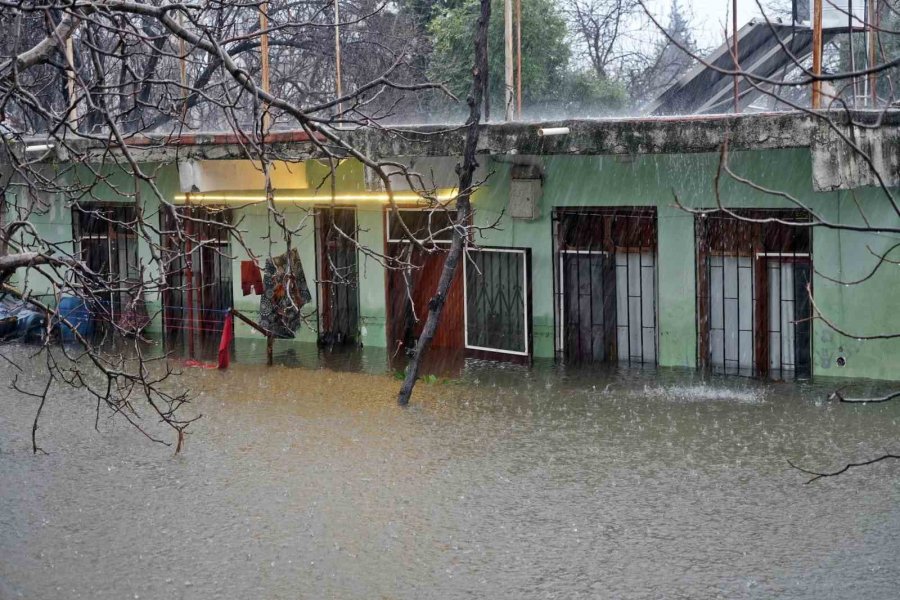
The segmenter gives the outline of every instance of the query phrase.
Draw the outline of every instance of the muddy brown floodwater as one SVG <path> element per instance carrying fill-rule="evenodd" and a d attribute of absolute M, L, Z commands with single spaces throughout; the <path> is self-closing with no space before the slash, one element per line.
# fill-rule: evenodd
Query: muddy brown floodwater
<path fill-rule="evenodd" d="M 200 394 L 190 410 L 201 413 L 182 455 L 147 440 L 118 420 L 102 419 L 97 433 L 89 403 L 68 391 L 48 402 L 39 436 L 49 456 L 30 454 L 30 427 L 35 401 L 0 390 L 0 599 L 245 598 L 840 598 L 895 599 L 900 591 L 900 465 L 886 463 L 811 485 L 785 461 L 826 469 L 897 448 L 899 405 L 846 406 L 823 401 L 831 382 L 780 384 L 661 371 L 597 370 L 565 371 L 548 364 L 526 369 L 468 363 L 457 381 L 422 385 L 408 410 L 394 405 L 398 382 L 387 374 L 337 372 L 319 368 L 237 364 L 226 372 L 193 370 L 183 380 Z M 0 379 L 10 378 L 9 366 L 2 365 Z"/>

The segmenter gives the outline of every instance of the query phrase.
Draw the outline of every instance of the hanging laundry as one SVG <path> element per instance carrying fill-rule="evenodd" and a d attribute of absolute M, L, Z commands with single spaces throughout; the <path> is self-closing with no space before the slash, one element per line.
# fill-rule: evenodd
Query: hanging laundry
<path fill-rule="evenodd" d="M 301 308 L 312 299 L 297 249 L 293 248 L 289 253 L 266 260 L 263 276 L 263 293 L 260 301 L 259 322 L 262 327 L 280 338 L 293 338 L 302 321 Z"/>
<path fill-rule="evenodd" d="M 227 369 L 230 363 L 230 357 L 229 348 L 234 338 L 233 331 L 233 318 L 230 313 L 226 316 L 218 350 L 218 369 Z"/>
<path fill-rule="evenodd" d="M 255 260 L 248 260 L 246 261 L 241 261 L 241 285 L 243 296 L 254 294 L 262 294 L 264 289 L 261 272 Z"/>

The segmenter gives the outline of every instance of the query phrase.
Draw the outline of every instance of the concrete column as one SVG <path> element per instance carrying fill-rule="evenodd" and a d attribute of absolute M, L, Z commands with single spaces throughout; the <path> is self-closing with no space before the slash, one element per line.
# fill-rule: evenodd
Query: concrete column
<path fill-rule="evenodd" d="M 384 267 L 375 259 L 360 252 L 358 256 L 360 290 L 359 294 L 360 306 L 360 322 L 361 340 L 364 346 L 383 347 L 387 346 L 386 329 L 386 272 Z M 382 253 L 385 238 L 384 234 L 385 220 L 382 205 L 376 207 L 360 206 L 356 215 L 359 229 L 358 240 L 362 246 Z"/>
<path fill-rule="evenodd" d="M 678 208 L 661 204 L 658 208 L 658 300 L 659 366 L 695 367 L 697 348 L 696 282 L 694 216 Z"/>

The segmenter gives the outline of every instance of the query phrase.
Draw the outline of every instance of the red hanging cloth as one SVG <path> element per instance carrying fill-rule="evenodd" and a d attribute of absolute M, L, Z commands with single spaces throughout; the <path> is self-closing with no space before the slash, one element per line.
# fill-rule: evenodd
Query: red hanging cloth
<path fill-rule="evenodd" d="M 227 369 L 230 362 L 230 357 L 229 348 L 234 338 L 233 331 L 233 318 L 229 311 L 226 317 L 218 350 L 218 369 Z"/>
<path fill-rule="evenodd" d="M 261 274 L 258 266 L 255 261 L 241 261 L 241 286 L 243 295 L 257 294 L 258 295 L 263 293 L 263 283 Z"/>

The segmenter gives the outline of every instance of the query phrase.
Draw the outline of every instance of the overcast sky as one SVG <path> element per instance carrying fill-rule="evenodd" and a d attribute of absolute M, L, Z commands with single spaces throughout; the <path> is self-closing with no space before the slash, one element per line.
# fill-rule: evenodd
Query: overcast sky
<path fill-rule="evenodd" d="M 731 24 L 731 12 L 732 0 L 679 0 L 679 4 L 689 11 L 698 34 L 698 42 L 703 46 L 719 45 L 723 40 L 726 22 L 730 32 Z M 755 17 L 761 16 L 756 0 L 738 0 L 738 6 L 739 28 Z M 655 16 L 662 17 L 660 22 L 667 23 L 671 0 L 649 0 L 646 5 L 654 12 Z M 779 5 L 783 2 L 786 7 L 790 7 L 790 0 L 780 0 Z M 771 0 L 760 0 L 765 5 L 772 4 Z"/>

